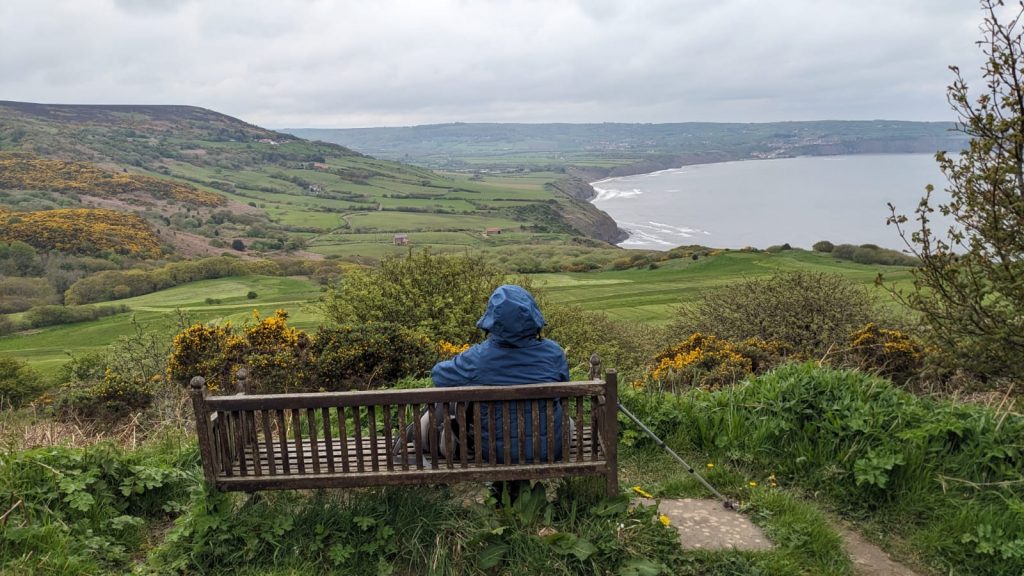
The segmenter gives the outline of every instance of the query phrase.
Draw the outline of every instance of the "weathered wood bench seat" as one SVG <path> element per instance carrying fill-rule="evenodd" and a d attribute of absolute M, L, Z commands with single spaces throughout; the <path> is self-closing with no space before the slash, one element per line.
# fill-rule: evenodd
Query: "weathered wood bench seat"
<path fill-rule="evenodd" d="M 245 393 L 244 374 L 238 395 L 210 396 L 202 377 L 192 378 L 191 393 L 205 480 L 218 489 L 242 491 L 354 487 L 552 478 L 591 475 L 605 476 L 608 494 L 618 494 L 616 447 L 617 374 L 610 369 L 604 380 L 522 385 L 257 395 Z M 438 442 L 424 439 L 417 425 L 409 443 L 394 443 L 427 406 L 440 406 L 449 459 L 439 451 Z M 488 410 L 489 450 L 470 451 L 466 442 L 454 443 L 451 430 L 470 430 L 473 438 L 481 438 L 481 410 Z M 524 415 L 528 413 L 536 424 L 543 405 L 547 431 L 562 426 L 562 457 L 556 460 L 555 434 L 547 434 L 547 450 L 541 450 L 540 426 L 524 426 Z M 511 404 L 516 403 L 519 454 L 511 454 L 510 417 L 503 417 L 501 429 L 495 430 L 495 413 L 507 414 Z M 547 454 L 543 461 L 526 461 L 523 449 L 531 443 L 533 455 Z M 554 423 L 556 401 L 562 405 L 562 423 Z M 495 454 L 496 438 L 504 438 L 503 455 Z M 433 424 L 435 411 L 429 410 Z"/>

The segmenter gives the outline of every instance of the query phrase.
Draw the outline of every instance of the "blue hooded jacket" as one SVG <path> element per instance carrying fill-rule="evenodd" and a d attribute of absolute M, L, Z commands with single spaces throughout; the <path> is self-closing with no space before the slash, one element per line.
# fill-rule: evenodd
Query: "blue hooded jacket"
<path fill-rule="evenodd" d="M 484 342 L 477 344 L 450 360 L 440 362 L 432 368 L 432 382 L 439 387 L 482 385 L 510 385 L 569 381 L 569 370 L 565 353 L 557 343 L 538 336 L 546 322 L 532 296 L 523 288 L 513 285 L 502 285 L 491 294 L 485 313 L 476 324 L 489 335 Z M 503 420 L 503 406 L 499 402 L 495 406 L 495 453 L 499 463 L 504 463 Z M 509 403 L 511 462 L 519 462 L 517 403 Z M 547 461 L 547 425 L 546 402 L 539 402 L 540 446 L 539 461 Z M 489 455 L 489 405 L 481 403 L 481 437 L 476 448 Z M 562 405 L 556 400 L 554 412 L 556 459 L 562 458 Z M 528 403 L 524 415 L 525 438 L 531 438 L 534 424 Z M 525 461 L 530 462 L 534 459 L 532 442 L 527 441 L 524 450 Z"/>

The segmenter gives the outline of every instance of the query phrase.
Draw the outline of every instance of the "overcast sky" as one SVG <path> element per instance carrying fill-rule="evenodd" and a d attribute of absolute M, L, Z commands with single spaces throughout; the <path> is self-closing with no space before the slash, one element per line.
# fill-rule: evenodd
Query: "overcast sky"
<path fill-rule="evenodd" d="M 600 122 L 759 121 L 839 119 L 953 120 L 944 92 L 952 77 L 946 66 L 956 64 L 977 78 L 980 9 L 970 0 L 263 0 L 0 0 L 0 100 L 66 103 L 184 104 L 208 107 L 270 128 L 391 126 L 459 121 L 538 122 Z"/>

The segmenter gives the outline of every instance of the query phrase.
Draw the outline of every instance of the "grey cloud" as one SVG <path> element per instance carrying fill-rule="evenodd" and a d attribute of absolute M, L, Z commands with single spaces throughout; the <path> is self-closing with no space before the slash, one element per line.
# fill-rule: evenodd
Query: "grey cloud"
<path fill-rule="evenodd" d="M 825 118 L 945 119 L 951 117 L 944 95 L 949 63 L 973 71 L 981 59 L 974 45 L 981 12 L 962 0 L 773 0 L 539 1 L 504 2 L 480 0 L 338 2 L 323 0 L 184 1 L 160 0 L 56 0 L 44 11 L 34 0 L 4 0 L 0 5 L 0 98 L 40 101 L 170 103 L 202 105 L 273 127 L 386 125 L 454 121 L 748 121 Z"/>

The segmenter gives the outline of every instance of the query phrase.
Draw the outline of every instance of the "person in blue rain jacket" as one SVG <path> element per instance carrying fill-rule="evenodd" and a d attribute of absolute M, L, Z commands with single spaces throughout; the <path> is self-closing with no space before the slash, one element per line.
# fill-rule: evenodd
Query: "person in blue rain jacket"
<path fill-rule="evenodd" d="M 533 297 L 524 288 L 514 285 L 502 285 L 491 294 L 485 312 L 476 325 L 487 334 L 486 339 L 451 359 L 437 363 L 432 370 L 432 379 L 435 386 L 510 385 L 569 381 L 569 368 L 565 353 L 558 343 L 540 336 L 545 321 Z M 539 402 L 540 455 L 533 454 L 532 434 L 535 426 L 528 403 L 524 412 L 525 444 L 523 448 L 525 462 L 548 461 L 548 440 L 546 402 Z M 519 462 L 517 403 L 509 403 L 510 430 L 509 434 L 511 463 Z M 495 455 L 499 463 L 504 463 L 503 405 L 495 403 Z M 481 437 L 475 446 L 487 458 L 490 452 L 489 405 L 481 403 Z M 562 459 L 562 405 L 556 400 L 554 404 L 555 459 Z"/>

